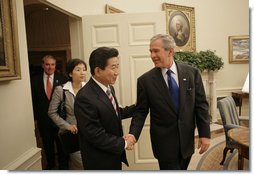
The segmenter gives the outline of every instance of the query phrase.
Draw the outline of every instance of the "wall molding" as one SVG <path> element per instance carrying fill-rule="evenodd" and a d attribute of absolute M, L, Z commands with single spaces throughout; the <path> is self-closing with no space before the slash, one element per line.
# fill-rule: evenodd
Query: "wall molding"
<path fill-rule="evenodd" d="M 242 87 L 237 87 L 233 88 L 224 88 L 215 90 L 217 91 L 217 97 L 221 97 L 230 96 L 232 95 L 232 92 L 241 92 Z"/>
<path fill-rule="evenodd" d="M 24 153 L 15 160 L 6 166 L 2 168 L 5 170 L 42 170 L 41 161 L 41 149 L 39 148 L 34 147 Z"/>

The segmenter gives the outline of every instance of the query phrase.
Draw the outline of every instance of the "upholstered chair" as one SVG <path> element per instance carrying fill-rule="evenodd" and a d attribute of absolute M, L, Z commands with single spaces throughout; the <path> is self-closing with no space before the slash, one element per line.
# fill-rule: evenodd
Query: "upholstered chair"
<path fill-rule="evenodd" d="M 223 151 L 223 158 L 221 162 L 220 161 L 220 165 L 223 165 L 228 151 L 229 151 L 229 149 L 231 154 L 236 147 L 237 149 L 237 144 L 231 139 L 228 136 L 228 130 L 233 129 L 231 128 L 242 127 L 240 126 L 240 122 L 241 120 L 245 121 L 250 119 L 247 117 L 241 117 L 239 116 L 237 111 L 236 106 L 234 99 L 230 96 L 228 96 L 218 101 L 218 107 L 221 117 L 225 133 L 226 143 L 226 145 Z"/>

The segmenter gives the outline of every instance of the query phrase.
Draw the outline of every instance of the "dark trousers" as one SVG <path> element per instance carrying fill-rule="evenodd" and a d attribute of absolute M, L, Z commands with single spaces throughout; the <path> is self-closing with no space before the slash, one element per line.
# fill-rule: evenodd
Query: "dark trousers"
<path fill-rule="evenodd" d="M 182 158 L 182 156 L 178 156 L 180 157 L 178 159 L 171 162 L 167 162 L 158 160 L 159 162 L 160 171 L 161 170 L 187 170 L 189 163 L 191 159 L 191 156 L 186 158 Z"/>
<path fill-rule="evenodd" d="M 68 163 L 69 161 L 69 155 L 65 154 L 62 148 L 61 142 L 60 141 L 58 137 L 58 128 L 49 126 L 46 128 L 40 129 L 40 133 L 42 140 L 43 146 L 45 153 L 47 162 L 47 166 L 46 169 L 55 169 L 55 162 L 56 158 L 55 154 L 57 151 L 58 167 L 57 169 L 61 170 L 65 170 L 69 169 Z M 55 149 L 55 145 L 56 147 L 56 152 Z"/>

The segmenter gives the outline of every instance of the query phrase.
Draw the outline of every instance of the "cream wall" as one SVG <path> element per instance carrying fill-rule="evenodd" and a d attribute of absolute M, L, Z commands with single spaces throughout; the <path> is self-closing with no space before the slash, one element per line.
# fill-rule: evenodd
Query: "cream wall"
<path fill-rule="evenodd" d="M 131 13 L 154 12 L 161 11 L 162 2 L 195 7 L 196 27 L 196 46 L 197 50 L 205 50 L 207 49 L 216 50 L 218 55 L 223 57 L 225 64 L 224 68 L 218 72 L 217 79 L 217 91 L 220 92 L 235 90 L 239 90 L 243 84 L 246 75 L 249 69 L 248 64 L 228 64 L 228 44 L 227 40 L 229 35 L 248 35 L 249 31 L 249 21 L 248 0 L 170 0 L 141 0 L 137 1 L 131 0 L 95 0 L 91 1 L 85 0 L 48 0 L 48 2 L 78 16 L 97 14 L 104 14 L 105 4 L 109 4 L 126 12 Z M 28 59 L 25 26 L 23 4 L 22 0 L 16 0 L 17 6 L 18 29 L 19 41 L 19 50 L 21 66 L 21 70 L 22 80 L 17 80 L 4 82 L 0 82 L 0 96 L 1 100 L 0 111 L 0 137 L 1 141 L 0 148 L 0 169 L 40 169 L 40 151 L 36 146 L 36 140 L 34 134 L 34 128 L 29 73 Z"/>
<path fill-rule="evenodd" d="M 216 76 L 217 94 L 219 96 L 226 95 L 233 91 L 240 90 L 243 85 L 249 70 L 249 64 L 228 64 L 228 36 L 235 35 L 249 35 L 249 0 L 138 0 L 140 1 L 132 0 L 93 0 L 93 3 L 87 0 L 76 0 L 75 3 L 70 0 L 47 0 L 48 2 L 53 4 L 80 17 L 86 15 L 105 14 L 105 4 L 108 4 L 125 12 L 130 13 L 155 12 L 162 10 L 162 2 L 193 7 L 195 8 L 196 43 L 196 47 L 197 51 L 210 49 L 216 51 L 216 54 L 223 58 L 224 64 L 224 68 L 219 71 Z"/>
<path fill-rule="evenodd" d="M 16 0 L 17 10 L 18 32 L 19 40 L 18 38 L 21 69 L 21 80 L 16 80 L 4 82 L 0 82 L 0 96 L 1 100 L 0 111 L 0 141 L 1 139 L 0 148 L 0 169 L 24 169 L 28 168 L 33 169 L 37 161 L 40 157 L 40 150 L 36 146 L 36 140 L 34 134 L 34 126 L 31 96 L 29 75 L 28 60 L 26 38 L 23 5 L 23 1 Z M 25 162 L 29 159 L 32 162 Z"/>

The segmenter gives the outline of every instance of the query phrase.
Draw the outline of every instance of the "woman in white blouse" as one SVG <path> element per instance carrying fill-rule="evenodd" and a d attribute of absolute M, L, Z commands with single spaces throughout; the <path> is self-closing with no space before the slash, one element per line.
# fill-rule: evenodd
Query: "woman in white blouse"
<path fill-rule="evenodd" d="M 54 91 L 51 102 L 50 103 L 48 112 L 49 116 L 53 121 L 59 128 L 59 132 L 63 132 L 67 130 L 68 130 L 73 134 L 77 134 L 78 131 L 77 126 L 77 122 L 74 113 L 74 102 L 76 95 L 81 88 L 85 85 L 85 82 L 87 66 L 85 62 L 83 60 L 79 59 L 72 59 L 67 63 L 66 72 L 69 81 L 62 86 L 57 86 Z M 69 155 L 72 163 L 75 167 L 75 169 L 83 169 L 83 167 L 80 150 L 76 152 L 72 153 Z M 65 120 L 59 116 L 58 112 L 57 114 L 58 107 L 60 103 L 63 98 L 63 91 L 65 94 L 65 103 L 66 111 L 67 115 Z"/>

